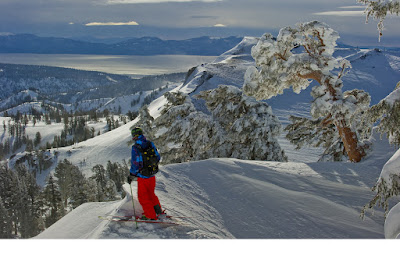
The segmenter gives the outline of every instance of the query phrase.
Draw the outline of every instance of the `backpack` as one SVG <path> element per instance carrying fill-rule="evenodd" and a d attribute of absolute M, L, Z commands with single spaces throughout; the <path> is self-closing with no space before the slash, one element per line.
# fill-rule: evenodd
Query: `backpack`
<path fill-rule="evenodd" d="M 151 142 L 147 142 L 146 146 L 143 148 L 138 144 L 134 145 L 141 154 L 142 154 L 143 162 L 143 168 L 139 170 L 139 173 L 145 176 L 150 177 L 154 175 L 158 172 L 158 159 L 155 150 L 151 144 Z"/>

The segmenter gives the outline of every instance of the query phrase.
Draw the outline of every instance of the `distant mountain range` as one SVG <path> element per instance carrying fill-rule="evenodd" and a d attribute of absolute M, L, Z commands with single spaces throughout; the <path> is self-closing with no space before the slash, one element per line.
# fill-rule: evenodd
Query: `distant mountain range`
<path fill-rule="evenodd" d="M 224 38 L 202 37 L 184 40 L 164 40 L 154 37 L 148 37 L 134 38 L 124 41 L 112 44 L 88 42 L 64 38 L 48 37 L 41 37 L 30 34 L 10 34 L 8 35 L 0 35 L 0 53 L 27 53 L 50 54 L 97 54 L 120 55 L 164 55 L 169 54 L 192 55 L 217 56 L 237 45 L 242 39 L 242 37 L 230 37 Z"/>

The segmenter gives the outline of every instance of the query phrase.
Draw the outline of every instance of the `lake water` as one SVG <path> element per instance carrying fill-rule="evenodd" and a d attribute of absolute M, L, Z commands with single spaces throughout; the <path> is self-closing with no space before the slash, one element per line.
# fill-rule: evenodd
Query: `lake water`
<path fill-rule="evenodd" d="M 100 71 L 114 74 L 118 74 L 136 76 L 163 74 L 169 73 L 186 72 L 192 67 L 205 63 L 212 62 L 217 56 L 173 55 L 139 56 L 125 55 L 95 55 L 61 54 L 31 54 L 9 53 L 0 53 L 0 63 L 22 64 L 33 65 L 39 65 L 61 67 L 72 68 L 82 70 Z"/>

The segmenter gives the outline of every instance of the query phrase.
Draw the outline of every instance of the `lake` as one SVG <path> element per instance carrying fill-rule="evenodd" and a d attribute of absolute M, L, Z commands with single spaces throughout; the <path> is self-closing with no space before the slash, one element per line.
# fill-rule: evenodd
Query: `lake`
<path fill-rule="evenodd" d="M 82 70 L 99 71 L 108 73 L 135 76 L 153 75 L 182 72 L 187 72 L 191 67 L 206 63 L 212 62 L 217 56 L 176 55 L 135 56 L 131 55 L 92 55 L 70 54 L 35 54 L 13 53 L 0 53 L 0 63 L 35 65 L 39 65 L 61 67 L 72 68 Z"/>

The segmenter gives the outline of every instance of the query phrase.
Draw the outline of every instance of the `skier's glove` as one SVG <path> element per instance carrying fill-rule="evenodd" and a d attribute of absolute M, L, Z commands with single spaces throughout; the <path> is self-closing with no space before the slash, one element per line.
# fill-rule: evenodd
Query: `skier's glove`
<path fill-rule="evenodd" d="M 136 181 L 137 180 L 137 176 L 134 176 L 134 175 L 130 173 L 131 174 L 127 177 L 127 181 L 130 185 L 132 181 Z"/>

